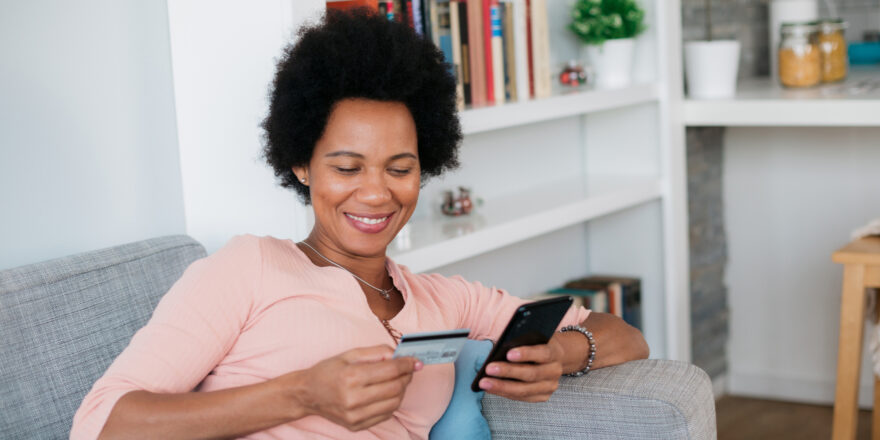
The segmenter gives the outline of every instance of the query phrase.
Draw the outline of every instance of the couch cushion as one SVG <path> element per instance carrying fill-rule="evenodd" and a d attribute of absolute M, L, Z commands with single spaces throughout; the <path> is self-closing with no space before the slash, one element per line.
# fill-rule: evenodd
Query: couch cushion
<path fill-rule="evenodd" d="M 0 272 L 0 405 L 0 430 L 4 439 L 67 437 L 76 410 L 87 392 L 129 342 L 134 333 L 147 322 L 158 301 L 193 261 L 205 256 L 204 248 L 190 237 L 181 235 L 156 238 L 11 269 Z"/>

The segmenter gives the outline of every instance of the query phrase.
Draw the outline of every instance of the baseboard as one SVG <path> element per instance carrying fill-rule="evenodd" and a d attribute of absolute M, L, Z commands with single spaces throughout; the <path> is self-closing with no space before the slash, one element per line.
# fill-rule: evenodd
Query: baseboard
<path fill-rule="evenodd" d="M 729 373 L 728 393 L 732 395 L 826 405 L 834 405 L 835 382 L 834 378 L 825 381 L 772 376 L 768 375 L 733 373 Z M 859 407 L 867 409 L 873 407 L 873 385 L 861 384 L 859 391 Z"/>

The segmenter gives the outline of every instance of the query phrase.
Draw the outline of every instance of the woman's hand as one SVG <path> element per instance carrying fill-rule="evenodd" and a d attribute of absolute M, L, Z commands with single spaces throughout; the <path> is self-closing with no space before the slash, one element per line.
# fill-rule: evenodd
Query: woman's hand
<path fill-rule="evenodd" d="M 479 383 L 480 388 L 490 393 L 511 399 L 532 402 L 538 402 L 547 401 L 558 387 L 559 380 L 563 372 L 562 362 L 563 348 L 554 337 L 548 344 L 517 347 L 507 352 L 507 362 L 493 362 L 487 365 L 486 372 L 489 377 L 481 379 Z"/>
<path fill-rule="evenodd" d="M 371 347 L 354 349 L 323 361 L 308 369 L 292 373 L 296 378 L 297 385 L 290 387 L 292 393 L 290 397 L 299 403 L 308 415 L 319 415 L 352 431 L 357 431 L 365 429 L 389 419 L 401 404 L 405 391 L 415 372 L 422 368 L 421 362 L 411 357 L 392 359 L 393 350 L 388 346 L 383 345 Z"/>

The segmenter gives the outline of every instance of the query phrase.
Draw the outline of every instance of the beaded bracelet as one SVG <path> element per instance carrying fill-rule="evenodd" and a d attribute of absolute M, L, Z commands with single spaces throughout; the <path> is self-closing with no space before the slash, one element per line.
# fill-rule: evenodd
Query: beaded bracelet
<path fill-rule="evenodd" d="M 560 332 L 575 331 L 582 333 L 588 340 L 590 348 L 589 349 L 589 355 L 586 366 L 583 370 L 578 371 L 571 373 L 565 374 L 565 376 L 574 377 L 579 377 L 588 373 L 591 368 L 597 352 L 597 347 L 592 333 L 581 326 L 572 325 L 561 328 Z"/>

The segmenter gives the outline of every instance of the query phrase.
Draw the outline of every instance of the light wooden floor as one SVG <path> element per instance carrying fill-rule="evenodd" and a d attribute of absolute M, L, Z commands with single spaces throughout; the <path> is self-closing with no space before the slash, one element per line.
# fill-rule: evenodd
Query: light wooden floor
<path fill-rule="evenodd" d="M 719 440 L 795 439 L 799 440 L 820 439 L 824 440 L 831 439 L 832 407 L 728 396 L 724 396 L 716 402 L 717 423 Z M 870 411 L 859 411 L 858 439 L 870 439 L 871 415 Z"/>

